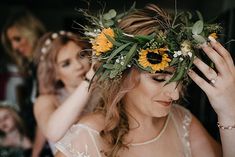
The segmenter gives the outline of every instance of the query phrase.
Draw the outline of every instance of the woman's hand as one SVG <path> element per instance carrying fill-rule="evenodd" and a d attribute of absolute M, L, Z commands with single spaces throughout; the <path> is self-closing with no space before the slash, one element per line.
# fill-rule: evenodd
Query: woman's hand
<path fill-rule="evenodd" d="M 210 82 L 208 82 L 201 77 L 192 70 L 189 70 L 188 74 L 195 83 L 205 92 L 208 97 L 211 104 L 218 116 L 220 120 L 220 118 L 227 121 L 235 123 L 235 69 L 233 61 L 231 56 L 229 52 L 218 42 L 213 38 L 209 36 L 210 44 L 202 44 L 202 48 L 209 58 L 214 62 L 217 72 L 213 69 L 197 58 L 194 61 L 194 63 L 199 70 L 207 77 Z"/>
<path fill-rule="evenodd" d="M 95 54 L 92 54 L 90 61 L 91 59 L 91 66 L 89 70 L 86 74 L 86 78 L 90 80 L 92 79 L 95 73 L 94 68 L 95 63 L 96 63 L 95 59 L 93 59 L 93 56 L 95 56 Z M 93 51 L 92 53 L 94 53 Z"/>

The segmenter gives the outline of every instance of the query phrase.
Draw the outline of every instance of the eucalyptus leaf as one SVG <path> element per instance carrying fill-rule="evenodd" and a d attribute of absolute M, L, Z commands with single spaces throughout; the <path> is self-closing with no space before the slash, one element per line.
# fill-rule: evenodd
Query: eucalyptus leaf
<path fill-rule="evenodd" d="M 114 9 L 110 9 L 112 10 L 108 10 L 110 11 L 108 12 L 111 18 L 114 18 L 117 14 L 115 10 Z"/>
<path fill-rule="evenodd" d="M 136 52 L 137 45 L 139 44 L 135 43 L 131 48 L 128 53 L 127 52 L 126 59 L 124 65 L 125 67 L 127 65 L 132 58 L 132 55 L 133 57 L 135 52 Z"/>
<path fill-rule="evenodd" d="M 172 66 L 177 63 L 178 60 L 179 62 L 179 58 L 173 58 L 171 62 L 170 61 L 170 66 Z"/>
<path fill-rule="evenodd" d="M 114 65 L 112 64 L 103 64 L 103 67 L 107 69 L 113 69 L 114 67 Z"/>
<path fill-rule="evenodd" d="M 108 10 L 110 11 L 108 12 L 103 15 L 103 19 L 106 20 L 110 20 L 115 17 L 117 13 L 116 12 L 114 9 L 110 9 L 112 10 Z"/>
<path fill-rule="evenodd" d="M 203 27 L 204 25 L 202 20 L 198 20 L 193 26 L 192 28 L 192 32 L 194 35 L 198 35 L 199 34 L 203 31 Z"/>
<path fill-rule="evenodd" d="M 126 43 L 128 44 L 124 44 L 119 47 L 114 51 L 113 52 L 110 56 L 108 60 L 107 61 L 108 64 L 111 60 L 112 58 L 113 60 L 113 56 L 114 57 L 121 51 L 131 44 L 132 43 Z"/>
<path fill-rule="evenodd" d="M 103 19 L 106 20 L 110 20 L 111 18 L 110 14 L 109 13 L 105 13 L 103 16 Z"/>
<path fill-rule="evenodd" d="M 196 41 L 197 43 L 202 44 L 206 42 L 206 40 L 203 36 L 199 35 L 192 35 L 192 36 Z"/>
<path fill-rule="evenodd" d="M 114 21 L 112 20 L 108 20 L 103 23 L 106 28 L 111 26 L 114 25 Z"/>
<path fill-rule="evenodd" d="M 167 81 L 167 84 L 171 82 L 175 82 L 180 80 L 184 76 L 186 71 L 185 67 L 187 63 L 186 64 L 187 60 L 183 60 L 185 61 L 179 63 L 178 66 L 177 70 L 176 71 L 170 80 Z"/>
<path fill-rule="evenodd" d="M 198 16 L 198 18 L 202 21 L 203 21 L 203 17 L 201 13 L 200 11 L 199 13 L 198 9 L 196 12 Z"/>
<path fill-rule="evenodd" d="M 123 44 L 116 41 L 111 37 L 108 35 L 104 34 L 109 41 L 114 45 L 118 47 L 122 45 Z"/>

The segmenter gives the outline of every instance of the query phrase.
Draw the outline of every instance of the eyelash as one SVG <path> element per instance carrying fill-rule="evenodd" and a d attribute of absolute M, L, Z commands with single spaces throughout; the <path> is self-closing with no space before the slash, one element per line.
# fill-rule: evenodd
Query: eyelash
<path fill-rule="evenodd" d="M 154 78 L 152 79 L 158 82 L 163 82 L 167 80 L 163 79 Z"/>
<path fill-rule="evenodd" d="M 71 63 L 68 62 L 66 62 L 62 64 L 62 67 L 66 67 Z"/>

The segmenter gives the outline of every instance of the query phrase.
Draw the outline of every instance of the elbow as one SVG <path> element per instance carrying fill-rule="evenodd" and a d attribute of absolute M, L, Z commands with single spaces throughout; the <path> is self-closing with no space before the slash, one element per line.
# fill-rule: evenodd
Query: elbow
<path fill-rule="evenodd" d="M 56 130 L 52 128 L 48 128 L 45 133 L 46 138 L 50 141 L 55 143 L 59 141 L 62 137 L 62 135 L 60 136 L 59 134 L 59 130 Z"/>

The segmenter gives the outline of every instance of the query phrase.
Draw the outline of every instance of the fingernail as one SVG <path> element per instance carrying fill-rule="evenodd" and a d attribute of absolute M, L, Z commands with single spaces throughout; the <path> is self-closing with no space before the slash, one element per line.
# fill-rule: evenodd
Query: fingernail
<path fill-rule="evenodd" d="M 189 68 L 188 73 L 191 73 L 193 71 L 190 69 Z"/>
<path fill-rule="evenodd" d="M 215 38 L 211 36 L 208 37 L 208 38 L 210 41 L 215 43 L 216 42 L 217 42 Z"/>
<path fill-rule="evenodd" d="M 206 42 L 205 42 L 199 46 L 202 48 L 203 48 L 209 45 L 207 45 L 207 42 Z"/>

